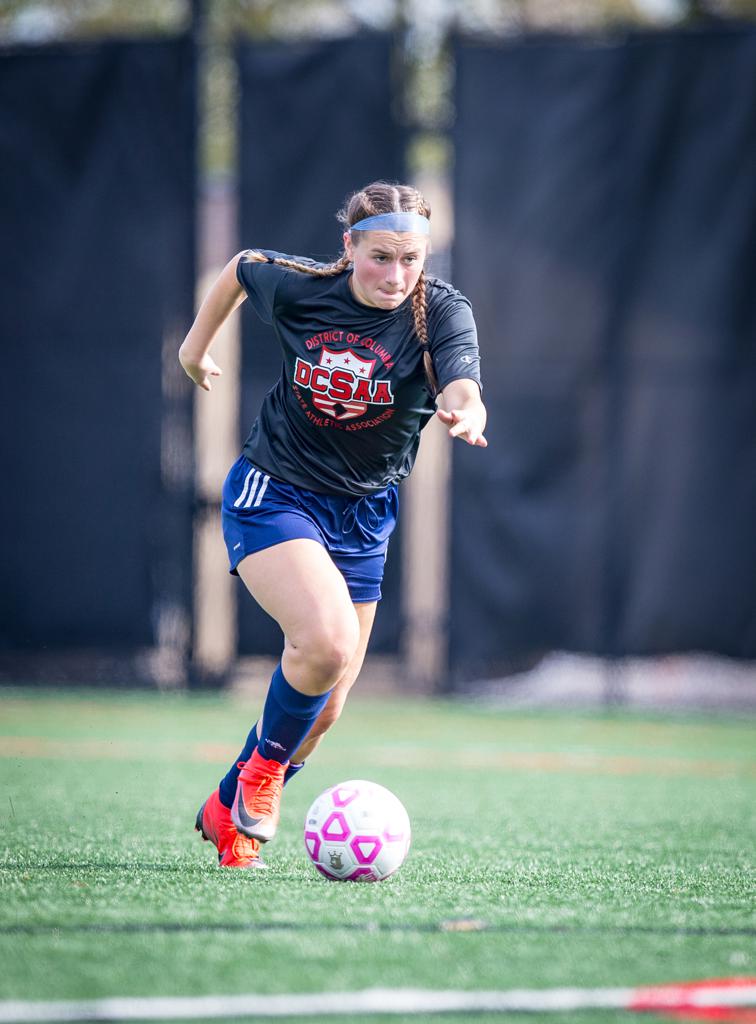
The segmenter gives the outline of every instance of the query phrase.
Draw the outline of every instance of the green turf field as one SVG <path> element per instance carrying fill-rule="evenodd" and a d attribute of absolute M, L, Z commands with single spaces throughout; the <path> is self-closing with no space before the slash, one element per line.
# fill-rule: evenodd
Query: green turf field
<path fill-rule="evenodd" d="M 756 973 L 754 857 L 756 785 L 754 723 L 747 719 L 505 712 L 456 703 L 355 699 L 318 754 L 287 790 L 280 834 L 265 850 L 268 873 L 217 870 L 212 848 L 193 831 L 195 813 L 237 751 L 257 708 L 233 698 L 0 690 L 0 762 L 3 851 L 0 860 L 0 999 L 76 999 L 118 995 L 174 995 L 352 990 L 375 986 L 480 989 L 637 985 Z M 329 883 L 316 873 L 303 852 L 302 823 L 308 805 L 323 788 L 349 778 L 369 778 L 391 788 L 407 806 L 413 826 L 413 848 L 400 874 L 379 885 Z M 562 1021 L 630 1019 L 628 1014 L 597 1012 L 549 1018 Z"/>

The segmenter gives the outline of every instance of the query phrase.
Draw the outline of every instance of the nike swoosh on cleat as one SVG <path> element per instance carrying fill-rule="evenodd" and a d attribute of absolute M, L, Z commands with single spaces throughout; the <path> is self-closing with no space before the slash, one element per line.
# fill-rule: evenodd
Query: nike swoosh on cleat
<path fill-rule="evenodd" d="M 245 828 L 253 827 L 259 824 L 264 819 L 260 818 L 254 818 L 248 815 L 242 801 L 237 793 L 235 801 L 235 810 L 240 824 Z"/>

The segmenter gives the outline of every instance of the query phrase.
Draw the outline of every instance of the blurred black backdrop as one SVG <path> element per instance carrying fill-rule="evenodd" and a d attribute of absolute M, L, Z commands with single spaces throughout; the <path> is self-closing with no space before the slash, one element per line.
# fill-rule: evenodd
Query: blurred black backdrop
<path fill-rule="evenodd" d="M 728 29 L 701 33 L 651 33 L 613 39 L 537 37 L 499 46 L 457 43 L 455 283 L 472 299 L 482 339 L 491 447 L 483 454 L 454 446 L 451 642 L 452 674 L 459 679 L 488 674 L 544 651 L 558 649 L 618 655 L 704 650 L 746 659 L 756 655 L 756 32 Z"/>

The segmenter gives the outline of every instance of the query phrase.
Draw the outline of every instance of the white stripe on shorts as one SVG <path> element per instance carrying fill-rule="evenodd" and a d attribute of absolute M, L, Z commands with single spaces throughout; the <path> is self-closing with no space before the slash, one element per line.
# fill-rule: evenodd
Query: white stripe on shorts
<path fill-rule="evenodd" d="M 254 500 L 255 494 L 260 478 L 260 470 L 255 470 L 248 496 L 242 507 L 249 508 Z"/>
<path fill-rule="evenodd" d="M 269 475 L 264 475 L 257 497 L 254 503 L 254 507 L 258 507 L 260 504 L 270 479 Z"/>
<path fill-rule="evenodd" d="M 247 492 L 247 490 L 251 476 L 255 472 L 254 468 L 251 468 L 246 476 L 241 494 L 237 498 L 234 502 L 234 507 L 239 507 L 245 499 Z"/>

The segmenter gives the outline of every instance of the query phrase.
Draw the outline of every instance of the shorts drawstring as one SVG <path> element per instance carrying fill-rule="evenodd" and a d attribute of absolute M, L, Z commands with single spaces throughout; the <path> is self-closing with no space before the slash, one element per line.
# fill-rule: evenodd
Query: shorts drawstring
<path fill-rule="evenodd" d="M 375 510 L 370 502 L 372 495 L 364 495 L 357 500 L 352 502 L 345 508 L 342 521 L 342 529 L 344 533 L 349 533 L 356 528 L 364 540 L 372 540 L 372 533 L 381 525 L 381 518 Z"/>

